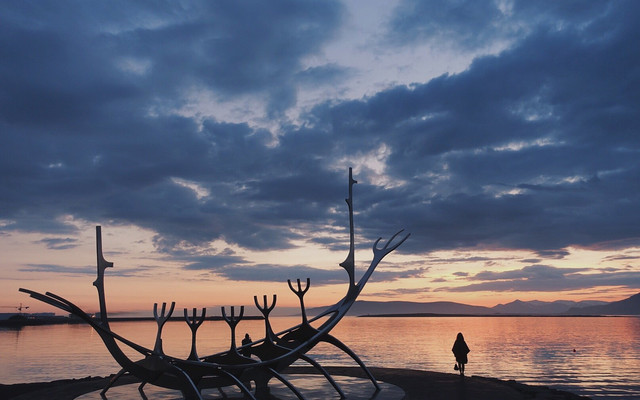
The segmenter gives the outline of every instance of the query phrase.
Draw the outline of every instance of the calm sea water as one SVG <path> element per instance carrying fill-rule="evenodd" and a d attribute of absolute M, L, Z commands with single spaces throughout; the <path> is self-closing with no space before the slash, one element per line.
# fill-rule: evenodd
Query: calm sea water
<path fill-rule="evenodd" d="M 462 331 L 471 350 L 466 374 L 517 380 L 524 383 L 549 386 L 600 399 L 640 399 L 640 317 L 434 317 L 418 318 L 363 318 L 347 317 L 331 332 L 358 354 L 368 366 L 408 368 L 453 373 L 454 359 L 451 348 L 457 332 Z M 5 384 L 108 375 L 119 370 L 99 338 L 90 327 L 83 325 L 53 325 L 0 331 L 0 382 Z M 205 322 L 198 331 L 198 353 L 202 356 L 228 349 L 230 330 L 224 322 Z M 163 344 L 166 354 L 187 357 L 190 349 L 190 330 L 184 322 L 169 322 L 164 327 Z M 112 329 L 127 338 L 152 349 L 155 338 L 156 322 L 112 322 Z M 311 354 L 324 365 L 357 366 L 350 358 L 328 345 L 319 345 Z M 242 321 L 237 328 L 238 341 L 247 331 L 255 340 L 264 337 L 264 327 L 262 321 Z M 275 330 L 281 330 L 300 322 L 298 317 L 279 317 L 272 320 Z M 132 357 L 139 358 L 136 352 L 128 352 Z"/>

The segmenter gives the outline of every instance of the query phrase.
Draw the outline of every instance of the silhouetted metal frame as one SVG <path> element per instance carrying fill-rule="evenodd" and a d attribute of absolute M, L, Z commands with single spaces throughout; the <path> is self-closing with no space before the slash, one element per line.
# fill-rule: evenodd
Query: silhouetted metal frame
<path fill-rule="evenodd" d="M 288 286 L 299 299 L 302 319 L 301 323 L 275 334 L 270 326 L 269 315 L 278 300 L 275 294 L 271 305 L 267 305 L 267 296 L 263 295 L 263 305 L 258 304 L 258 297 L 254 296 L 255 305 L 263 315 L 265 323 L 265 337 L 238 348 L 235 341 L 235 329 L 244 314 L 244 306 L 240 310 L 240 314 L 235 317 L 235 309 L 231 306 L 231 315 L 227 316 L 225 308 L 221 309 L 223 318 L 229 326 L 231 333 L 230 348 L 226 351 L 198 358 L 196 347 L 196 331 L 204 320 L 206 311 L 202 310 L 202 315 L 197 321 L 195 307 L 190 320 L 184 308 L 184 317 L 192 332 L 192 343 L 190 355 L 186 360 L 165 354 L 162 345 L 162 328 L 173 312 L 175 305 L 173 301 L 168 312 L 164 302 L 159 315 L 154 303 L 154 317 L 158 325 L 154 350 L 149 349 L 132 342 L 112 331 L 109 325 L 104 286 L 105 270 L 114 264 L 104 259 L 102 248 L 101 226 L 96 226 L 97 279 L 92 283 L 97 289 L 100 308 L 100 319 L 93 318 L 71 302 L 50 292 L 43 294 L 24 288 L 18 289 L 34 298 L 81 318 L 96 331 L 115 360 L 123 368 L 111 380 L 101 393 L 103 397 L 116 380 L 127 372 L 141 380 L 140 393 L 146 383 L 162 387 L 180 390 L 185 399 L 202 399 L 200 391 L 205 388 L 221 388 L 236 385 L 249 399 L 266 398 L 269 392 L 268 383 L 270 379 L 275 378 L 282 382 L 301 400 L 305 397 L 280 373 L 298 359 L 309 363 L 320 372 L 344 399 L 344 393 L 325 368 L 306 354 L 320 342 L 332 344 L 348 355 L 362 368 L 377 390 L 381 389 L 373 375 L 359 357 L 342 342 L 329 333 L 347 313 L 382 259 L 401 245 L 411 234 L 406 235 L 396 240 L 403 230 L 397 232 L 381 246 L 379 237 L 373 245 L 373 259 L 359 282 L 355 284 L 355 241 L 353 217 L 353 186 L 356 182 L 349 167 L 349 196 L 346 200 L 349 211 L 350 244 L 347 258 L 340 265 L 348 274 L 349 286 L 345 297 L 313 318 L 308 319 L 304 303 L 304 296 L 310 288 L 310 278 L 303 289 L 299 278 L 295 287 L 288 279 Z M 119 345 L 124 345 L 140 353 L 144 358 L 134 362 L 122 350 Z M 252 380 L 256 385 L 255 396 L 246 385 Z M 323 318 L 327 318 L 318 328 L 310 324 Z M 242 355 L 238 349 L 246 350 L 257 359 Z"/>

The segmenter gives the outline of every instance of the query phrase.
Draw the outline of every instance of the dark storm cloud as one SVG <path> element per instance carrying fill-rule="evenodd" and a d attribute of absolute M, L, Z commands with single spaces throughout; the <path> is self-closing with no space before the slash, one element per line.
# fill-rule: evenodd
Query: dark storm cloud
<path fill-rule="evenodd" d="M 222 270 L 231 265 L 238 265 L 248 263 L 243 257 L 235 255 L 235 252 L 229 249 L 214 255 L 206 255 L 196 256 L 184 254 L 180 255 L 183 261 L 188 261 L 183 268 L 189 270 L 200 270 L 213 271 Z M 179 256 L 174 252 L 174 258 Z"/>
<path fill-rule="evenodd" d="M 471 280 L 477 280 L 490 281 L 512 279 L 552 279 L 561 278 L 568 274 L 574 274 L 588 270 L 587 268 L 558 268 L 542 265 L 531 265 L 518 270 L 514 270 L 497 272 L 489 271 L 483 271 L 476 274 L 469 278 Z"/>
<path fill-rule="evenodd" d="M 265 282 L 283 282 L 289 279 L 295 286 L 297 278 L 301 280 L 303 287 L 307 278 L 310 278 L 311 285 L 317 286 L 321 286 L 333 284 L 343 284 L 347 276 L 345 271 L 341 268 L 337 268 L 330 270 L 316 268 L 303 265 L 293 266 L 285 266 L 270 264 L 258 264 L 260 265 L 240 266 L 231 266 L 215 272 L 229 279 L 234 280 Z M 411 270 L 395 271 L 383 270 L 375 272 L 375 280 L 378 282 L 388 282 L 400 279 L 422 277 L 427 269 L 420 268 Z"/>
<path fill-rule="evenodd" d="M 636 160 L 640 150 L 638 117 L 640 62 L 638 53 L 633 51 L 638 30 L 635 19 L 638 15 L 638 3 L 624 2 L 613 6 L 609 3 L 585 17 L 584 23 L 558 30 L 536 29 L 510 49 L 498 55 L 479 58 L 465 71 L 456 75 L 444 75 L 427 83 L 390 89 L 364 100 L 316 108 L 316 119 L 331 121 L 336 136 L 350 137 L 346 145 L 368 147 L 384 143 L 390 151 L 388 162 L 390 176 L 408 182 L 376 198 L 378 208 L 386 210 L 382 219 L 368 213 L 372 226 L 383 228 L 391 221 L 400 221 L 414 235 L 403 249 L 435 249 L 479 246 L 534 249 L 544 258 L 568 254 L 564 248 L 572 245 L 587 246 L 628 239 L 627 245 L 639 243 L 640 169 Z"/>
<path fill-rule="evenodd" d="M 370 294 L 372 296 L 387 297 L 394 298 L 399 296 L 408 295 L 423 295 L 433 291 L 433 289 L 429 287 L 424 287 L 420 288 L 404 288 L 388 289 L 383 291 Z M 431 281 L 434 282 L 438 280 L 436 279 Z"/>
<path fill-rule="evenodd" d="M 352 70 L 335 64 L 325 65 L 317 67 L 308 68 L 302 71 L 297 74 L 297 80 L 301 85 L 314 86 L 326 83 L 330 84 L 345 79 L 355 73 Z"/>
<path fill-rule="evenodd" d="M 346 274 L 343 269 L 326 270 L 303 265 L 293 266 L 285 266 L 270 264 L 258 264 L 260 265 L 242 266 L 232 266 L 216 272 L 229 279 L 234 280 L 238 280 L 262 282 L 286 282 L 287 278 L 295 285 L 297 279 L 301 280 L 303 287 L 307 278 L 310 278 L 311 285 L 318 286 L 322 286 L 328 284 L 344 283 Z"/>
<path fill-rule="evenodd" d="M 53 264 L 29 264 L 18 269 L 23 272 L 42 273 L 49 273 L 60 274 L 68 276 L 81 275 L 95 275 L 97 268 L 88 266 L 79 268 L 75 267 L 70 267 Z M 120 277 L 139 276 L 146 271 L 150 270 L 150 267 L 138 267 L 134 268 L 114 268 L 113 271 L 109 271 L 109 275 Z"/>
<path fill-rule="evenodd" d="M 232 1 L 153 4 L 120 2 L 47 4 L 31 3 L 6 3 L 0 36 L 3 80 L 2 113 L 7 120 L 34 123 L 80 123 L 82 119 L 95 118 L 104 113 L 118 113 L 124 105 L 142 110 L 150 106 L 172 108 L 180 104 L 183 90 L 196 86 L 211 89 L 219 95 L 232 97 L 244 94 L 264 95 L 274 112 L 283 111 L 295 102 L 295 87 L 296 75 L 306 70 L 301 63 L 302 58 L 315 52 L 329 39 L 341 20 L 342 8 L 334 1 L 305 2 L 281 0 L 272 2 L 251 1 L 240 3 Z"/>
<path fill-rule="evenodd" d="M 338 266 L 332 269 L 324 269 L 303 265 L 287 266 L 272 264 L 254 264 L 237 255 L 230 248 L 226 250 L 214 255 L 196 256 L 174 252 L 172 258 L 187 262 L 183 268 L 187 270 L 197 270 L 210 272 L 231 280 L 236 280 L 260 282 L 284 282 L 288 279 L 295 283 L 296 279 L 300 279 L 303 283 L 309 277 L 313 286 L 320 286 L 345 283 L 346 272 Z M 397 269 L 376 271 L 376 281 L 394 281 L 400 279 L 422 277 L 428 268 L 414 268 L 408 269 Z"/>
<path fill-rule="evenodd" d="M 488 262 L 497 260 L 497 258 L 483 257 L 476 256 L 472 257 L 464 257 L 442 258 L 432 258 L 427 261 L 431 264 L 440 263 L 450 264 L 455 263 L 461 263 L 478 262 L 483 261 Z"/>
<path fill-rule="evenodd" d="M 507 18 L 499 9 L 497 2 L 490 0 L 468 1 L 447 1 L 403 0 L 399 4 L 391 21 L 391 36 L 395 44 L 401 45 L 411 42 L 429 40 L 440 41 L 444 40 L 454 42 L 465 47 L 472 47 L 486 45 L 487 41 L 506 34 L 504 22 Z"/>
<path fill-rule="evenodd" d="M 490 4 L 467 2 L 459 9 L 422 2 L 403 2 L 390 24 L 389 38 L 408 46 L 407 36 L 426 41 L 439 31 L 452 35 L 450 40 L 467 49 L 507 38 L 510 45 L 501 53 L 478 58 L 461 73 L 390 88 L 358 100 L 321 100 L 294 125 L 282 115 L 296 104 L 297 89 L 340 81 L 355 71 L 336 64 L 307 67 L 305 60 L 319 53 L 341 26 L 344 11 L 337 2 L 210 2 L 183 4 L 75 3 L 4 3 L 0 28 L 0 216 L 3 229 L 71 235 L 75 227 L 64 223 L 64 216 L 115 225 L 135 225 L 156 231 L 155 245 L 192 269 L 211 269 L 251 280 L 244 258 L 231 254 L 209 259 L 188 259 L 183 254 L 190 244 L 202 245 L 217 239 L 254 250 L 291 248 L 294 240 L 309 239 L 335 250 L 347 245 L 346 169 L 336 169 L 368 154 L 383 154 L 384 174 L 395 186 L 376 186 L 374 171 L 363 168 L 355 178 L 356 227 L 366 243 L 404 227 L 413 235 L 398 251 L 419 253 L 444 249 L 531 249 L 544 259 L 562 258 L 568 246 L 607 248 L 638 245 L 640 236 L 640 122 L 636 113 L 640 106 L 639 4 L 635 2 L 589 2 L 574 13 L 573 4 L 515 2 L 509 13 Z M 220 98 L 239 99 L 249 95 L 263 102 L 277 129 L 178 114 L 194 88 L 208 91 Z M 426 11 L 399 24 L 403 12 L 435 8 L 441 17 L 432 19 Z M 334 278 L 309 269 L 319 281 L 330 282 Z M 239 264 L 237 272 L 224 267 Z"/>
<path fill-rule="evenodd" d="M 464 1 L 455 0 L 401 0 L 389 24 L 389 39 L 401 46 L 417 42 L 429 41 L 433 43 L 442 42 L 469 50 L 480 47 L 489 47 L 496 42 L 507 41 L 523 37 L 536 29 L 565 29 L 569 27 L 581 28 L 599 18 L 603 13 L 607 13 L 611 2 L 603 0 L 586 2 L 578 0 L 561 1 L 545 0 L 532 2 L 524 0 L 505 2 L 490 0 Z"/>
<path fill-rule="evenodd" d="M 78 243 L 78 239 L 68 238 L 44 238 L 35 242 L 37 243 L 41 243 L 45 244 L 48 249 L 63 250 L 72 248 L 77 247 Z"/>
<path fill-rule="evenodd" d="M 14 210 L 0 210 L 0 213 L 5 216 L 11 215 L 12 219 L 7 222 L 3 227 L 4 230 L 9 231 L 38 232 L 48 234 L 72 234 L 77 233 L 77 229 L 63 221 L 52 219 L 58 215 L 55 210 L 50 214 L 45 216 L 27 211 L 30 208 L 23 204 L 17 203 L 18 208 L 16 214 L 11 213 Z M 10 197 L 14 194 L 7 196 Z"/>
<path fill-rule="evenodd" d="M 585 268 L 561 268 L 539 265 L 525 267 L 519 270 L 514 270 L 499 272 L 483 271 L 467 278 L 468 280 L 481 282 L 458 287 L 444 287 L 435 289 L 435 291 L 467 292 L 480 291 L 559 291 L 588 289 L 602 287 L 615 287 L 637 288 L 640 284 L 640 272 L 621 269 L 613 269 L 605 271 L 596 271 Z"/>
<path fill-rule="evenodd" d="M 545 259 L 562 259 L 570 254 L 570 252 L 566 250 L 560 249 L 553 249 L 551 250 L 540 250 L 536 251 L 536 254 L 541 257 Z"/>
<path fill-rule="evenodd" d="M 626 255 L 617 255 L 615 256 L 610 256 L 603 258 L 603 261 L 610 261 L 623 260 L 627 260 L 634 261 L 640 259 L 640 256 Z"/>

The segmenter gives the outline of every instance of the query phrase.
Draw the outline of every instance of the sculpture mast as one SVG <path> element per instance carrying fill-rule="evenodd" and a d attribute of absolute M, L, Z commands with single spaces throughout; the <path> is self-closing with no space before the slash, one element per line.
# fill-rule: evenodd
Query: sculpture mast
<path fill-rule="evenodd" d="M 102 325 L 108 328 L 108 322 L 105 297 L 104 282 L 104 277 L 105 269 L 109 267 L 113 267 L 113 263 L 105 260 L 103 256 L 101 233 L 101 226 L 96 226 L 97 266 L 97 278 L 92 284 L 97 288 L 100 306 L 100 320 Z"/>
<path fill-rule="evenodd" d="M 345 200 L 348 206 L 349 214 L 350 240 L 350 246 L 348 255 L 344 262 L 338 264 L 345 269 L 349 276 L 349 290 L 355 285 L 355 279 L 354 275 L 355 267 L 355 238 L 354 231 L 353 208 L 353 185 L 358 182 L 352 178 L 352 169 L 350 166 L 349 171 L 349 190 L 348 188 L 349 197 Z"/>

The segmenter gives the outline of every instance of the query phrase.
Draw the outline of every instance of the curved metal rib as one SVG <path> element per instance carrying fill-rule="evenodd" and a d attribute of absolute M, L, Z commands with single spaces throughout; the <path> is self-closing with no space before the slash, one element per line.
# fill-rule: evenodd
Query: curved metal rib
<path fill-rule="evenodd" d="M 372 382 L 378 392 L 381 389 L 379 385 L 373 375 L 362 361 L 352 350 L 339 340 L 331 335 L 327 334 L 323 340 L 328 343 L 332 344 L 350 356 L 361 368 L 366 374 Z"/>
<path fill-rule="evenodd" d="M 296 396 L 299 400 L 305 400 L 304 396 L 299 392 L 296 387 L 290 383 L 287 379 L 275 370 L 272 368 L 268 368 L 269 372 L 292 391 Z"/>
<path fill-rule="evenodd" d="M 345 398 L 345 394 L 341 388 L 325 368 L 323 367 L 316 361 L 307 355 L 303 354 L 299 358 L 310 364 L 319 371 L 320 371 L 330 384 L 332 385 L 339 395 L 341 399 Z"/>

